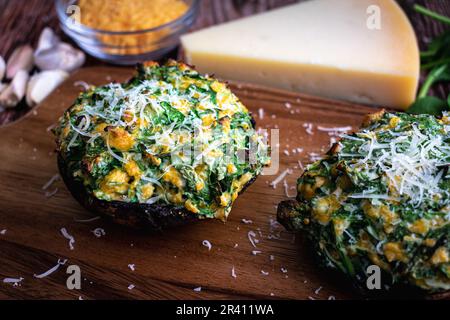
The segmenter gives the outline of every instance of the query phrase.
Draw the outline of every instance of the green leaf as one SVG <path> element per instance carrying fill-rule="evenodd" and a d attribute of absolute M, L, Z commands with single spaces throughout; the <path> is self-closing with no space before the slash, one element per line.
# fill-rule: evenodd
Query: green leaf
<path fill-rule="evenodd" d="M 421 58 L 422 62 L 429 63 L 434 61 L 441 57 L 446 57 L 444 53 L 444 52 L 448 51 L 448 47 L 450 46 L 450 32 L 446 32 L 432 40 L 430 44 L 428 46 L 427 51 L 422 51 L 420 55 L 421 55 Z"/>
<path fill-rule="evenodd" d="M 412 105 L 410 109 L 414 113 L 423 113 L 422 110 L 426 110 L 423 112 L 433 114 L 441 112 L 443 108 L 448 109 L 449 103 L 436 98 L 432 98 L 421 100 L 427 97 L 430 90 L 434 84 L 444 81 L 450 81 L 450 31 L 448 30 L 441 35 L 432 40 L 426 51 L 421 52 L 421 70 L 430 70 L 417 96 L 417 102 Z M 450 25 L 450 17 L 446 17 L 419 5 L 415 5 L 414 8 L 416 11 L 437 21 Z"/>
<path fill-rule="evenodd" d="M 422 70 L 427 70 L 437 66 L 450 63 L 450 57 L 446 57 L 448 58 L 444 58 L 433 61 L 427 63 L 423 63 L 421 67 Z"/>
<path fill-rule="evenodd" d="M 416 4 L 415 6 L 414 4 L 414 9 L 418 12 L 425 15 L 430 17 L 438 21 L 442 22 L 446 24 L 450 24 L 450 18 L 439 14 L 424 7 Z"/>
<path fill-rule="evenodd" d="M 449 81 L 450 79 L 450 69 L 448 64 L 444 64 L 442 65 L 434 68 L 428 75 L 422 86 L 422 87 L 418 95 L 418 99 L 423 98 L 427 96 L 429 91 L 433 84 L 440 81 Z"/>
<path fill-rule="evenodd" d="M 170 105 L 170 103 L 166 102 L 162 101 L 164 102 L 160 102 L 160 104 L 165 110 L 165 115 L 169 121 L 169 123 L 174 122 L 182 122 L 184 118 L 184 115 L 179 111 Z"/>
<path fill-rule="evenodd" d="M 449 105 L 450 101 L 450 97 L 445 101 L 436 97 L 430 96 L 426 96 L 428 97 L 423 97 L 416 100 L 409 108 L 406 112 L 412 114 L 428 114 L 438 116 L 442 114 L 442 112 L 450 109 Z"/>

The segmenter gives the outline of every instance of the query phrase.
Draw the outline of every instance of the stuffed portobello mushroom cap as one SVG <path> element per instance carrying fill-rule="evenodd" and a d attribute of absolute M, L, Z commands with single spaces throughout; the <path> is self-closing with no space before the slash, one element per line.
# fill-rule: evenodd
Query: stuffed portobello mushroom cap
<path fill-rule="evenodd" d="M 82 94 L 60 119 L 55 132 L 57 139 L 58 165 L 64 181 L 74 197 L 87 209 L 112 217 L 115 222 L 139 228 L 160 229 L 206 218 L 214 218 L 225 221 L 238 194 L 254 181 L 265 165 L 269 165 L 268 149 L 263 137 L 254 130 L 255 123 L 246 108 L 225 84 L 209 76 L 203 76 L 185 64 L 169 60 L 164 66 L 151 61 L 139 66 L 137 73 L 129 82 L 121 84 L 115 83 L 92 88 Z"/>
<path fill-rule="evenodd" d="M 342 137 L 323 159 L 310 165 L 297 182 L 297 199 L 281 202 L 278 207 L 278 219 L 288 230 L 300 230 L 308 236 L 323 265 L 342 271 L 363 289 L 367 289 L 366 282 L 368 278 L 367 268 L 373 264 L 381 269 L 383 288 L 412 286 L 422 289 L 417 291 L 424 293 L 443 292 L 450 289 L 450 174 L 447 169 L 450 162 L 450 119 L 445 115 L 440 118 L 428 115 L 414 115 L 402 113 L 387 113 L 383 111 L 368 117 L 360 131 Z"/>

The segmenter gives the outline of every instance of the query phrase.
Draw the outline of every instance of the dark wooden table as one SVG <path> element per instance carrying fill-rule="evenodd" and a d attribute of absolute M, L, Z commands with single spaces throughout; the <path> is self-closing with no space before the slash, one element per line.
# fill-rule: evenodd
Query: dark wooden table
<path fill-rule="evenodd" d="M 49 26 L 56 30 L 65 40 L 70 41 L 63 35 L 59 26 L 57 17 L 53 6 L 54 2 L 50 0 L 0 0 L 0 55 L 7 58 L 18 45 L 29 43 L 35 45 L 41 31 L 45 26 Z M 297 0 L 201 0 L 201 7 L 200 14 L 193 28 L 194 30 L 207 26 L 221 23 L 241 17 L 268 10 L 299 1 Z M 446 28 L 442 24 L 436 23 L 416 13 L 411 9 L 415 2 L 446 15 L 450 16 L 450 1 L 446 0 L 399 0 L 404 9 L 409 16 L 416 30 L 422 48 L 431 39 L 442 32 Z M 0 113 L 0 125 L 15 120 L 28 111 L 27 105 L 23 104 L 16 108 Z M 450 90 L 450 85 L 440 85 L 433 93 L 444 98 Z M 89 57 L 85 65 L 90 66 L 101 65 L 105 63 Z"/>

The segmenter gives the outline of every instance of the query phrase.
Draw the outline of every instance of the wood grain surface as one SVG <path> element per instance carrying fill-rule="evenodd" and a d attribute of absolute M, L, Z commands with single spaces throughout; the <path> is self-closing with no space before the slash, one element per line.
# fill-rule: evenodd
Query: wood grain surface
<path fill-rule="evenodd" d="M 7 58 L 17 46 L 27 43 L 36 44 L 40 33 L 45 26 L 50 26 L 66 41 L 71 41 L 61 31 L 53 5 L 55 1 L 47 0 L 0 0 L 0 55 Z M 191 30 L 195 30 L 261 12 L 304 0 L 201 0 L 200 12 L 196 22 Z M 446 0 L 399 0 L 400 4 L 408 15 L 415 29 L 421 48 L 425 46 L 431 39 L 445 31 L 445 26 L 413 11 L 412 7 L 415 3 L 423 5 L 442 14 L 450 16 L 450 1 Z M 23 103 L 17 108 L 0 113 L 0 125 L 14 120 L 20 117 L 28 111 L 27 104 Z M 446 97 L 450 91 L 450 84 L 443 84 L 436 87 L 432 94 L 442 97 Z M 88 58 L 86 66 L 106 65 L 104 63 L 93 58 Z M 175 58 L 178 53 L 172 52 L 168 55 Z"/>
<path fill-rule="evenodd" d="M 311 161 L 310 152 L 321 154 L 329 147 L 330 135 L 317 130 L 317 124 L 327 127 L 342 126 L 358 127 L 363 116 L 374 108 L 338 102 L 244 84 L 230 84 L 233 90 L 254 114 L 259 127 L 265 129 L 280 128 L 280 169 L 276 176 L 261 176 L 237 201 L 227 222 L 205 221 L 155 234 L 148 234 L 112 224 L 102 219 L 87 223 L 80 223 L 75 220 L 92 218 L 91 214 L 82 208 L 70 195 L 61 181 L 57 181 L 47 191 L 59 190 L 54 196 L 47 198 L 42 188 L 51 177 L 57 173 L 54 138 L 48 130 L 81 90 L 73 82 L 80 80 L 96 85 L 108 83 L 113 80 L 122 81 L 131 76 L 132 70 L 122 68 L 97 67 L 79 70 L 39 107 L 17 122 L 0 129 L 0 153 L 2 157 L 0 168 L 0 279 L 24 277 L 19 286 L 0 282 L 0 298 L 115 299 L 121 298 L 154 299 L 251 299 L 255 298 L 282 299 L 327 299 L 331 296 L 341 299 L 358 297 L 341 277 L 317 268 L 306 242 L 272 223 L 276 218 L 276 205 L 286 197 L 282 182 L 274 189 L 268 185 L 287 167 L 294 170 L 287 178 L 289 195 L 295 196 L 295 181 L 302 171 L 298 166 L 298 159 L 305 165 Z M 82 290 L 67 290 L 65 269 L 73 263 L 82 269 Z M 32 275 L 42 273 L 57 264 L 58 259 L 67 259 L 67 263 L 45 279 L 37 279 Z M 70 250 L 68 241 L 60 232 L 63 227 L 75 238 L 74 250 Z M 259 243 L 253 248 L 248 238 L 248 231 L 255 231 Z M 98 239 L 92 231 L 97 228 L 103 228 L 106 234 Z M 312 123 L 312 135 L 306 133 L 304 124 Z M 210 251 L 201 243 L 208 239 L 213 246 Z M 259 119 L 259 107 L 265 110 L 263 119 Z M 295 154 L 291 151 L 296 148 L 304 148 L 301 153 Z M 243 224 L 242 219 L 253 220 L 252 224 Z M 135 264 L 135 272 L 129 268 L 128 264 Z M 237 277 L 233 278 L 231 273 L 234 266 Z M 256 255 L 251 254 L 253 250 L 262 251 Z M 132 290 L 127 289 L 131 283 L 135 286 Z M 193 291 L 200 286 L 201 292 Z M 263 276 L 262 271 L 270 273 Z M 289 150 L 289 157 L 284 151 Z"/>

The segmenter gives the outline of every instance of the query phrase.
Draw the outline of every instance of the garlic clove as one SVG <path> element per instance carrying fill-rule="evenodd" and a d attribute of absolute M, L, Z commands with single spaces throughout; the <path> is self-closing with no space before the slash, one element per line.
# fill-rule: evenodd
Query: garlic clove
<path fill-rule="evenodd" d="M 84 64 L 85 60 L 85 54 L 81 51 L 76 49 L 69 44 L 61 42 L 54 47 L 44 50 L 38 52 L 35 56 L 35 61 L 40 70 L 46 71 L 47 70 L 63 70 L 69 72 L 71 72 L 79 68 Z"/>
<path fill-rule="evenodd" d="M 4 60 L 2 56 L 0 56 L 0 81 L 2 80 L 5 74 L 6 69 L 6 65 Z"/>
<path fill-rule="evenodd" d="M 38 46 L 34 54 L 35 63 L 41 71 L 52 70 L 62 70 L 71 72 L 77 69 L 83 65 L 85 61 L 85 54 L 67 43 L 61 42 L 59 37 L 54 32 L 51 28 L 46 27 L 42 32 L 39 39 Z"/>
<path fill-rule="evenodd" d="M 6 89 L 8 85 L 5 83 L 1 83 L 0 81 L 0 94 Z"/>
<path fill-rule="evenodd" d="M 27 72 L 31 71 L 34 65 L 33 50 L 30 45 L 24 45 L 15 49 L 8 61 L 6 65 L 6 74 L 8 79 L 13 79 L 18 72 L 18 71 L 23 70 Z"/>
<path fill-rule="evenodd" d="M 52 92 L 65 80 L 66 80 L 69 75 L 66 71 L 60 70 L 49 70 L 33 75 L 29 83 L 27 90 L 27 95 L 26 99 L 29 106 L 33 106 L 40 103 Z"/>
<path fill-rule="evenodd" d="M 26 97 L 26 102 L 29 107 L 31 107 L 35 105 L 31 97 L 31 93 L 36 83 L 39 78 L 40 73 L 35 73 L 37 74 L 32 75 L 28 83 Z"/>
<path fill-rule="evenodd" d="M 19 101 L 25 96 L 27 86 L 29 79 L 29 75 L 27 71 L 23 70 L 19 70 L 16 74 L 12 81 L 10 85 L 13 89 L 13 91 L 17 97 Z"/>
<path fill-rule="evenodd" d="M 34 56 L 38 55 L 41 52 L 47 50 L 56 46 L 61 42 L 60 39 L 54 32 L 51 28 L 47 27 L 45 27 L 41 33 L 39 38 L 37 47 L 35 51 Z"/>
<path fill-rule="evenodd" d="M 13 79 L 9 85 L 4 89 L 0 95 L 0 105 L 6 108 L 12 108 L 16 106 L 22 99 L 25 95 L 29 78 L 28 72 L 24 70 L 19 70 L 15 75 Z"/>

